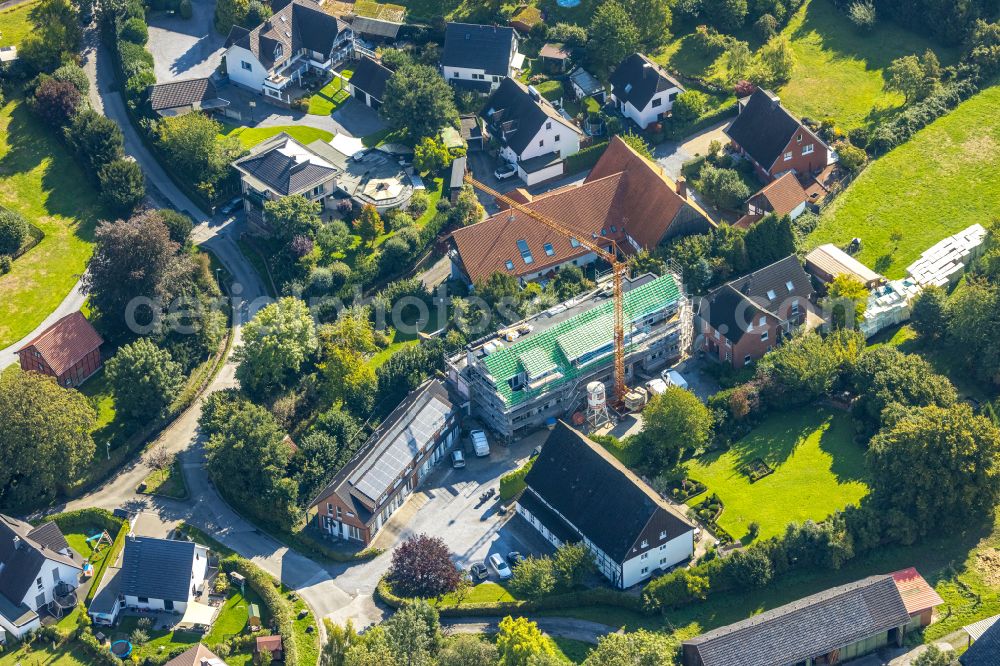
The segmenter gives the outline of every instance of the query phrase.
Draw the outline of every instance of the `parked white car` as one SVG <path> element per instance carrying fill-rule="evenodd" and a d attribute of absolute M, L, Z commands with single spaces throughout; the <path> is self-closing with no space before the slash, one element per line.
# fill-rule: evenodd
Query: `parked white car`
<path fill-rule="evenodd" d="M 680 373 L 672 369 L 670 370 L 664 370 L 661 375 L 663 381 L 670 385 L 685 389 L 689 388 L 688 383 Z"/>
<path fill-rule="evenodd" d="M 473 430 L 470 434 L 471 439 L 475 453 L 477 457 L 484 457 L 490 455 L 490 450 L 487 438 L 485 432 L 479 430 Z"/>
<path fill-rule="evenodd" d="M 508 580 L 512 575 L 511 570 L 507 563 L 501 555 L 497 553 L 493 553 L 488 559 L 491 566 L 496 572 L 498 576 L 501 580 Z"/>

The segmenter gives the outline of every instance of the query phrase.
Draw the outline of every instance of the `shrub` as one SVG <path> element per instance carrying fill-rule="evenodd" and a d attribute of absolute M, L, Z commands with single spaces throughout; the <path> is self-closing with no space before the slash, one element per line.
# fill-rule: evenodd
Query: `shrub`
<path fill-rule="evenodd" d="M 765 587 L 771 580 L 773 576 L 772 562 L 761 548 L 748 548 L 736 552 L 725 560 L 727 573 L 738 588 L 745 590 Z"/>
<path fill-rule="evenodd" d="M 777 19 L 770 14 L 762 14 L 754 24 L 754 29 L 759 38 L 764 41 L 768 40 L 776 34 L 779 26 Z"/>
<path fill-rule="evenodd" d="M 0 275 L 5 275 L 9 273 L 12 267 L 12 260 L 10 256 L 6 255 L 0 255 Z"/>
<path fill-rule="evenodd" d="M 29 225 L 26 219 L 18 213 L 4 208 L 0 208 L 0 255 L 11 255 L 15 254 L 27 238 L 29 231 Z"/>
<path fill-rule="evenodd" d="M 861 169 L 867 161 L 867 155 L 864 150 L 855 146 L 848 142 L 838 142 L 834 147 L 839 157 L 839 162 L 844 168 L 853 173 Z"/>
<path fill-rule="evenodd" d="M 62 127 L 68 124 L 78 109 L 82 99 L 79 90 L 70 82 L 47 78 L 39 84 L 35 91 L 32 106 L 35 112 L 46 122 L 55 127 Z"/>
<path fill-rule="evenodd" d="M 647 609 L 663 612 L 671 608 L 684 605 L 697 600 L 704 600 L 707 596 L 709 589 L 709 579 L 690 570 L 682 568 L 674 571 L 669 574 L 655 578 L 644 588 L 642 595 L 642 602 Z"/>
<path fill-rule="evenodd" d="M 674 118 L 681 122 L 690 122 L 696 120 L 705 110 L 707 103 L 707 96 L 702 92 L 695 90 L 689 90 L 679 95 L 675 100 L 672 109 L 672 113 Z"/>
<path fill-rule="evenodd" d="M 68 63 L 61 66 L 53 72 L 52 77 L 57 80 L 71 83 L 82 95 L 86 95 L 89 91 L 89 81 L 85 72 L 80 67 L 73 63 Z"/>
<path fill-rule="evenodd" d="M 127 20 L 123 25 L 119 34 L 120 38 L 139 45 L 145 45 L 148 39 L 148 29 L 144 18 L 134 17 Z"/>
<path fill-rule="evenodd" d="M 705 164 L 701 170 L 700 179 L 702 192 L 708 200 L 718 207 L 734 209 L 739 208 L 742 204 L 751 194 L 749 187 L 745 184 L 737 171 L 733 169 L 718 168 L 710 164 Z"/>
<path fill-rule="evenodd" d="M 593 167 L 606 149 L 609 144 L 606 142 L 602 142 L 590 146 L 581 150 L 565 159 L 565 170 L 567 174 L 576 173 Z"/>
<path fill-rule="evenodd" d="M 98 174 L 102 200 L 116 215 L 122 218 L 128 217 L 135 209 L 145 196 L 145 187 L 144 178 L 140 167 L 132 160 L 118 159 L 101 168 Z"/>
<path fill-rule="evenodd" d="M 860 0 L 852 3 L 848 9 L 848 17 L 852 23 L 859 31 L 867 33 L 873 29 L 877 20 L 877 16 L 875 7 L 869 0 Z"/>
<path fill-rule="evenodd" d="M 409 597 L 418 597 L 427 598 L 439 596 L 455 590 L 460 580 L 460 574 L 451 559 L 449 550 L 442 539 L 421 534 L 404 541 L 392 554 L 392 561 L 387 578 L 397 592 Z"/>
<path fill-rule="evenodd" d="M 126 40 L 119 40 L 117 43 L 118 54 L 123 80 L 127 80 L 145 71 L 152 71 L 154 62 L 152 55 L 148 52 L 142 46 Z"/>
<path fill-rule="evenodd" d="M 552 559 L 544 556 L 540 557 L 529 556 L 514 568 L 513 575 L 510 582 L 511 588 L 521 596 L 533 599 L 548 595 L 555 589 L 556 583 L 555 569 Z"/>

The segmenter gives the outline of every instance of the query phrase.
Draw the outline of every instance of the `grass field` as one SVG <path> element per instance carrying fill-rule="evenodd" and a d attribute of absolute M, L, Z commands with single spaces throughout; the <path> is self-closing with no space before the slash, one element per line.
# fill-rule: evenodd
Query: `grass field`
<path fill-rule="evenodd" d="M 309 103 L 308 113 L 314 115 L 329 115 L 351 96 L 344 87 L 343 79 L 335 76 L 328 84 L 310 98 Z M 342 73 L 346 78 L 350 79 L 352 72 L 345 69 Z"/>
<path fill-rule="evenodd" d="M 789 522 L 823 519 L 838 509 L 861 499 L 868 491 L 863 479 L 865 471 L 862 449 L 853 442 L 853 429 L 849 418 L 841 413 L 813 407 L 773 415 L 724 453 L 712 453 L 687 463 L 689 476 L 708 485 L 707 495 L 717 493 L 725 506 L 718 523 L 736 539 L 744 538 L 750 522 L 759 522 L 761 539 L 781 533 Z M 773 473 L 753 483 L 740 468 L 757 459 L 761 459 L 774 469 Z"/>
<path fill-rule="evenodd" d="M 944 64 L 953 63 L 958 56 L 954 50 L 942 48 L 922 37 L 887 21 L 880 22 L 870 34 L 862 35 L 855 30 L 845 14 L 834 7 L 831 0 L 808 0 L 782 31 L 782 36 L 789 40 L 795 57 L 795 64 L 790 81 L 778 91 L 784 105 L 797 115 L 818 119 L 830 116 L 845 130 L 864 124 L 867 120 L 897 108 L 904 102 L 901 96 L 885 89 L 884 69 L 893 59 L 932 48 Z M 687 75 L 701 77 L 724 84 L 728 78 L 722 56 L 717 57 L 698 48 L 690 33 L 677 37 L 656 56 L 656 60 Z M 739 38 L 749 40 L 753 49 L 760 45 L 752 34 L 740 34 Z"/>
<path fill-rule="evenodd" d="M 219 136 L 235 136 L 245 148 L 251 148 L 264 141 L 280 133 L 285 132 L 304 145 L 319 140 L 327 142 L 333 139 L 333 133 L 320 129 L 302 125 L 259 127 L 252 127 L 224 125 L 224 132 Z"/>
<path fill-rule="evenodd" d="M 29 13 L 38 2 L 33 1 L 24 3 L 0 12 L 0 46 L 19 45 L 32 30 L 32 26 L 29 20 Z"/>
<path fill-rule="evenodd" d="M 1000 103 L 1000 87 L 994 86 L 983 91 L 919 132 L 908 142 L 875 161 L 822 213 L 819 225 L 807 240 L 810 247 L 829 242 L 844 246 L 854 237 L 862 238 L 863 246 L 856 258 L 890 278 L 904 277 L 906 267 L 934 243 L 976 222 L 985 223 L 1000 210 L 1000 118 L 996 111 Z M 894 229 L 902 231 L 902 238 L 896 245 L 888 238 Z"/>
<path fill-rule="evenodd" d="M 92 252 L 93 231 L 102 212 L 89 178 L 47 127 L 31 115 L 26 106 L 15 99 L 0 108 L 0 205 L 20 213 L 45 234 L 40 243 L 14 262 L 10 273 L 0 277 L 0 349 L 15 342 L 35 328 L 67 295 L 84 270 Z"/>
<path fill-rule="evenodd" d="M 142 481 L 145 485 L 144 493 L 180 499 L 184 499 L 187 495 L 187 490 L 179 463 L 175 462 L 171 467 L 165 470 L 154 470 Z"/>
<path fill-rule="evenodd" d="M 573 639 L 557 637 L 550 637 L 555 645 L 558 655 L 570 662 L 576 664 L 581 664 L 586 658 L 588 654 L 595 646 L 589 643 Z"/>

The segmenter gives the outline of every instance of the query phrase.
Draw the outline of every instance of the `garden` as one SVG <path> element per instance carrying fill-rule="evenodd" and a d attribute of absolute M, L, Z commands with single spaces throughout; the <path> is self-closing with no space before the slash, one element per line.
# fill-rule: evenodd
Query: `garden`
<path fill-rule="evenodd" d="M 844 247 L 854 237 L 862 238 L 862 249 L 855 257 L 890 278 L 904 277 L 907 266 L 931 245 L 977 221 L 989 220 L 1000 206 L 1000 181 L 995 175 L 1000 168 L 1000 119 L 995 111 L 1000 103 L 1000 87 L 993 86 L 977 94 L 915 134 L 911 139 L 874 162 L 838 197 L 822 211 L 819 224 L 806 240 L 810 247 L 830 242 Z"/>
<path fill-rule="evenodd" d="M 850 504 L 855 504 L 869 492 L 865 483 L 864 452 L 853 440 L 854 431 L 850 418 L 842 413 L 816 407 L 805 407 L 794 411 L 773 415 L 754 428 L 750 434 L 735 442 L 728 451 L 708 453 L 688 462 L 687 473 L 692 479 L 706 485 L 710 496 L 706 502 L 716 495 L 725 508 L 717 520 L 718 524 L 736 539 L 744 539 L 751 523 L 758 523 L 760 539 L 781 534 L 790 522 L 819 521 Z M 745 470 L 748 465 L 759 470 L 770 468 L 773 472 L 755 479 Z"/>
<path fill-rule="evenodd" d="M 334 76 L 332 80 L 311 96 L 308 100 L 308 113 L 314 115 L 329 115 L 348 99 L 350 98 L 350 94 L 345 87 L 344 80 L 350 79 L 353 73 L 351 70 L 342 70 L 339 76 Z"/>

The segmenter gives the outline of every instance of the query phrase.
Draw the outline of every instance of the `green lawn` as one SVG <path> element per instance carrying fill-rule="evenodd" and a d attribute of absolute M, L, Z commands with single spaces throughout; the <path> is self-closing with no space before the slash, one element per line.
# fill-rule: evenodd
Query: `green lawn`
<path fill-rule="evenodd" d="M 344 81 L 339 77 L 335 76 L 330 82 L 310 98 L 309 103 L 308 113 L 314 115 L 329 115 L 350 97 L 350 93 L 344 88 Z M 345 70 L 340 73 L 349 80 L 353 72 L 349 70 Z"/>
<path fill-rule="evenodd" d="M 177 499 L 184 499 L 187 495 L 187 490 L 179 463 L 175 462 L 171 467 L 165 470 L 154 470 L 142 481 L 145 485 L 144 493 L 169 497 Z"/>
<path fill-rule="evenodd" d="M 818 227 L 808 238 L 809 247 L 831 242 L 844 247 L 854 236 L 863 239 L 862 251 L 856 256 L 860 261 L 891 278 L 904 277 L 906 267 L 931 245 L 975 222 L 985 223 L 1000 210 L 1000 134 L 1000 87 L 994 86 L 978 94 L 916 134 L 911 140 L 874 162 L 849 187 L 823 211 Z M 888 238 L 893 229 L 899 229 L 903 235 L 897 246 Z"/>
<path fill-rule="evenodd" d="M 490 582 L 484 582 L 474 585 L 462 601 L 463 604 L 515 601 L 518 599 L 504 585 Z M 457 605 L 457 600 L 452 592 L 442 597 L 440 601 L 432 600 L 435 605 L 443 607 Z"/>
<path fill-rule="evenodd" d="M 901 96 L 885 89 L 884 69 L 893 59 L 932 48 L 945 65 L 957 60 L 956 50 L 943 48 L 921 36 L 887 21 L 881 21 L 870 34 L 864 35 L 857 32 L 844 13 L 834 7 L 832 0 L 808 0 L 783 29 L 782 36 L 789 40 L 795 57 L 795 64 L 790 81 L 778 91 L 783 103 L 797 115 L 815 118 L 834 117 L 841 128 L 850 129 L 895 109 L 904 102 Z M 722 57 L 699 49 L 690 33 L 678 37 L 657 54 L 656 60 L 687 75 L 702 77 L 725 85 L 728 76 Z M 751 49 L 760 45 L 754 36 L 740 34 L 740 39 L 750 39 Z"/>
<path fill-rule="evenodd" d="M 40 243 L 13 263 L 12 272 L 0 278 L 0 348 L 13 343 L 34 329 L 67 295 L 84 270 L 92 251 L 93 232 L 101 212 L 91 181 L 48 127 L 32 116 L 26 106 L 13 99 L 0 108 L 0 205 L 18 211 L 46 235 Z"/>
<path fill-rule="evenodd" d="M 245 148 L 251 148 L 264 141 L 280 133 L 285 132 L 304 145 L 317 140 L 328 142 L 333 139 L 333 134 L 325 130 L 302 125 L 284 126 L 254 127 L 236 126 L 225 124 L 223 132 L 220 136 L 235 136 Z"/>
<path fill-rule="evenodd" d="M 12 651 L 0 652 L 0 666 L 91 666 L 92 660 L 73 642 L 60 647 L 54 651 L 40 640 L 29 648 L 21 647 Z"/>
<path fill-rule="evenodd" d="M 19 45 L 32 30 L 28 15 L 37 2 L 28 2 L 0 12 L 0 46 Z"/>
<path fill-rule="evenodd" d="M 135 645 L 132 654 L 139 661 L 148 656 L 157 654 L 162 647 L 162 652 L 168 652 L 178 647 L 188 647 L 198 643 L 203 635 L 199 632 L 159 630 L 145 630 L 149 637 L 148 641 L 141 645 Z M 128 639 L 138 627 L 139 617 L 131 615 L 122 617 L 118 626 L 111 633 L 111 640 Z"/>
<path fill-rule="evenodd" d="M 267 610 L 257 594 L 247 586 L 246 596 L 237 590 L 232 590 L 210 631 L 204 638 L 202 642 L 207 645 L 211 645 L 227 639 L 234 635 L 242 633 L 246 628 L 249 616 L 249 603 L 257 604 L 261 613 L 266 616 L 261 618 L 262 623 L 266 626 L 270 618 L 267 614 Z"/>
<path fill-rule="evenodd" d="M 557 637 L 550 637 L 556 648 L 557 654 L 573 664 L 581 664 L 586 658 L 588 654 L 595 646 L 592 644 L 582 641 L 573 639 Z"/>
<path fill-rule="evenodd" d="M 900 94 L 885 90 L 884 70 L 892 60 L 902 56 L 922 53 L 928 48 L 934 50 L 945 65 L 955 61 L 957 54 L 887 20 L 881 20 L 870 34 L 860 34 L 852 25 L 844 12 L 836 9 L 831 0 L 810 0 L 792 19 L 782 32 L 790 41 L 795 57 L 795 65 L 790 82 L 779 91 L 783 104 L 798 115 L 817 119 L 832 116 L 844 130 L 864 124 L 869 119 L 901 106 L 904 100 Z"/>
<path fill-rule="evenodd" d="M 869 491 L 864 481 L 864 450 L 853 442 L 853 426 L 847 415 L 821 408 L 809 407 L 773 415 L 725 452 L 708 454 L 688 463 L 689 476 L 708 485 L 707 495 L 717 493 L 725 506 L 718 523 L 736 539 L 743 538 L 751 521 L 759 522 L 761 539 L 781 533 L 789 522 L 811 519 L 818 521 L 849 504 L 858 502 Z M 740 468 L 757 459 L 761 459 L 774 469 L 773 473 L 753 483 Z"/>

